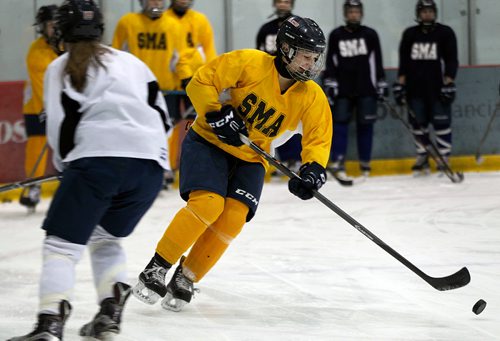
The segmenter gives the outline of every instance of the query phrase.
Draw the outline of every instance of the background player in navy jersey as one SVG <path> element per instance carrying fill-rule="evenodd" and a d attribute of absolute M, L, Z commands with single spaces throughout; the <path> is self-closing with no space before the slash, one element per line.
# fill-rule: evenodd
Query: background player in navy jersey
<path fill-rule="evenodd" d="M 364 175 L 369 175 L 370 169 L 374 122 L 376 121 L 377 99 L 383 100 L 388 94 L 383 66 L 381 49 L 378 35 L 376 31 L 361 24 L 363 13 L 363 3 L 358 0 L 346 0 L 343 6 L 345 24 L 333 30 L 329 37 L 326 64 L 326 69 L 324 73 L 324 89 L 332 107 L 334 126 L 333 142 L 328 170 L 335 176 L 339 178 L 346 178 L 344 162 L 347 150 L 348 136 L 348 126 L 355 112 L 357 135 L 357 144 L 360 167 Z"/>
<path fill-rule="evenodd" d="M 273 6 L 275 9 L 276 18 L 266 23 L 259 29 L 256 40 L 256 45 L 257 49 L 264 51 L 272 55 L 275 55 L 277 51 L 276 46 L 276 39 L 279 28 L 285 19 L 292 15 L 292 11 L 294 6 L 294 0 L 273 0 Z M 276 149 L 279 157 L 288 167 L 295 171 L 297 171 L 301 161 L 300 152 L 301 154 L 301 136 L 297 134 L 294 136 L 284 144 Z"/>
<path fill-rule="evenodd" d="M 407 28 L 402 35 L 399 51 L 399 61 L 398 82 L 394 84 L 393 91 L 396 102 L 401 105 L 406 101 L 412 112 L 409 117 L 416 143 L 417 158 L 412 170 L 416 172 L 429 172 L 428 156 L 423 145 L 429 142 L 429 123 L 433 126 L 438 149 L 446 161 L 451 153 L 452 145 L 451 112 L 451 105 L 455 98 L 456 90 L 454 82 L 458 69 L 457 42 L 455 34 L 451 27 L 436 22 L 438 10 L 434 0 L 419 0 L 416 5 L 416 19 L 418 25 Z"/>

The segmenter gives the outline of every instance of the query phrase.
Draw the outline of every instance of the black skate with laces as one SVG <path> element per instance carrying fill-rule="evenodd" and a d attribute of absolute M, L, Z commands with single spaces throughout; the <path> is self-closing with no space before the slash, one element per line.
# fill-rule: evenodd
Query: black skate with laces
<path fill-rule="evenodd" d="M 167 286 L 167 292 L 166 296 L 161 303 L 163 308 L 169 310 L 177 312 L 181 310 L 186 304 L 190 302 L 194 294 L 194 292 L 199 290 L 194 288 L 193 281 L 189 278 L 183 274 L 183 269 L 182 265 L 186 257 L 183 256 L 170 281 Z"/>
<path fill-rule="evenodd" d="M 59 341 L 63 340 L 63 331 L 65 323 L 71 312 L 71 306 L 69 302 L 65 300 L 62 300 L 59 306 L 59 314 L 39 314 L 37 323 L 34 330 L 30 333 L 26 335 L 9 339 L 8 341 Z"/>
<path fill-rule="evenodd" d="M 113 287 L 113 297 L 107 298 L 101 302 L 99 311 L 95 316 L 93 320 L 83 326 L 80 331 L 80 336 L 92 337 L 98 340 L 112 340 L 113 336 L 120 333 L 121 318 L 124 306 L 131 293 L 131 287 L 125 283 L 117 282 Z"/>
<path fill-rule="evenodd" d="M 149 304 L 155 304 L 160 298 L 166 296 L 167 290 L 165 283 L 165 277 L 168 270 L 172 266 L 157 254 L 154 256 L 146 267 L 140 274 L 138 283 L 133 287 L 132 292 L 134 296 L 143 302 Z"/>

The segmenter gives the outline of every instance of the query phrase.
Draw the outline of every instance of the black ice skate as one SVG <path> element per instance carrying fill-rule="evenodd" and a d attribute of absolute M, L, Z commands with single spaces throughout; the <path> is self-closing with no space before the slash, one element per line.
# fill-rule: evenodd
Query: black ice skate
<path fill-rule="evenodd" d="M 180 263 L 176 269 L 173 276 L 167 286 L 167 293 L 161 304 L 164 309 L 173 311 L 177 312 L 181 310 L 186 304 L 190 302 L 195 290 L 192 281 L 187 277 L 183 274 L 183 270 L 182 265 L 184 261 L 185 257 L 183 256 L 180 261 Z"/>
<path fill-rule="evenodd" d="M 430 167 L 427 155 L 418 155 L 415 163 L 411 168 L 415 176 L 424 175 L 428 175 L 430 172 Z"/>
<path fill-rule="evenodd" d="M 359 164 L 360 169 L 363 177 L 369 177 L 371 170 L 370 162 L 364 161 L 360 161 Z"/>
<path fill-rule="evenodd" d="M 37 204 L 41 201 L 40 200 L 41 189 L 39 185 L 34 185 L 28 187 L 23 191 L 19 201 L 21 205 L 25 206 L 27 207 L 29 212 L 34 212 Z"/>
<path fill-rule="evenodd" d="M 336 162 L 331 162 L 327 165 L 326 170 L 343 186 L 352 186 L 354 182 L 352 178 L 348 176 L 347 175 L 345 171 L 345 166 L 343 161 L 334 161 Z"/>
<path fill-rule="evenodd" d="M 51 314 L 39 314 L 37 324 L 34 330 L 30 333 L 24 336 L 16 337 L 10 339 L 7 341 L 58 341 L 63 340 L 63 333 L 64 325 L 71 312 L 71 306 L 68 301 L 65 300 L 60 303 L 59 311 L 61 312 L 57 315 Z"/>
<path fill-rule="evenodd" d="M 80 331 L 80 336 L 92 337 L 98 340 L 112 340 L 113 336 L 120 333 L 120 326 L 122 313 L 126 302 L 131 292 L 131 287 L 125 283 L 117 282 L 113 287 L 113 292 L 114 296 L 109 298 L 104 299 L 101 303 L 99 312 L 95 316 L 93 320 L 82 327 Z"/>
<path fill-rule="evenodd" d="M 167 291 L 165 283 L 165 277 L 168 270 L 171 266 L 168 262 L 164 261 L 159 255 L 155 254 L 155 255 L 143 271 L 139 274 L 139 280 L 132 290 L 133 295 L 144 303 L 151 304 L 155 304 L 160 298 L 165 296 Z"/>

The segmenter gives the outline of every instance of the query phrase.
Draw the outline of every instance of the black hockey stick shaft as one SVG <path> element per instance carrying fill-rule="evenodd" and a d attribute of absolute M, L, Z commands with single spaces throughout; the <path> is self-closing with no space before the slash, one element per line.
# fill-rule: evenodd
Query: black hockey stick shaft
<path fill-rule="evenodd" d="M 0 192 L 3 192 L 19 188 L 25 188 L 25 187 L 43 183 L 46 182 L 54 180 L 58 180 L 62 178 L 62 176 L 58 175 L 46 175 L 48 176 L 44 176 L 33 178 L 27 179 L 22 181 L 14 182 L 6 185 L 0 186 Z"/>
<path fill-rule="evenodd" d="M 481 149 L 486 139 L 489 134 L 492 124 L 496 116 L 497 111 L 500 109 L 500 103 L 499 101 L 496 105 L 495 109 L 489 121 L 486 129 L 481 139 L 475 154 L 476 161 L 480 160 L 481 156 Z"/>
<path fill-rule="evenodd" d="M 462 287 L 466 285 L 470 282 L 470 274 L 465 266 L 457 272 L 449 276 L 438 278 L 432 277 L 426 274 L 379 238 L 323 195 L 317 191 L 313 191 L 314 197 L 346 221 L 369 239 L 395 258 L 429 284 L 436 289 L 442 291 L 454 289 Z M 290 178 L 300 177 L 279 161 L 262 149 L 248 138 L 247 136 L 240 134 L 241 140 L 254 151 L 283 173 Z"/>
<path fill-rule="evenodd" d="M 428 144 L 425 140 L 418 141 L 416 136 L 413 134 L 413 130 L 411 126 L 389 102 L 385 101 L 382 103 L 384 103 L 394 116 L 396 116 L 410 133 L 416 142 L 418 142 L 425 149 L 427 153 L 436 163 L 442 167 L 444 173 L 453 183 L 457 183 L 462 182 L 464 178 L 462 173 L 455 173 L 444 159 L 437 148 L 429 138 Z M 416 119 L 414 114 L 408 106 L 407 108 L 415 121 Z M 421 129 L 421 127 L 418 128 Z"/>

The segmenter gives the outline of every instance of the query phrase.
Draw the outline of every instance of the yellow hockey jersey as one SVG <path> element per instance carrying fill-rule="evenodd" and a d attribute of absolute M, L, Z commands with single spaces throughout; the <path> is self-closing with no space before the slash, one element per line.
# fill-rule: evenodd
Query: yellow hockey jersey
<path fill-rule="evenodd" d="M 188 61 L 193 52 L 185 51 L 181 54 L 181 47 L 180 33 L 178 23 L 167 16 L 163 15 L 158 19 L 153 20 L 142 13 L 128 13 L 121 18 L 116 26 L 112 42 L 112 47 L 122 50 L 128 51 L 140 59 L 150 68 L 157 79 L 162 90 L 180 90 L 178 79 L 188 78 L 192 76 L 191 68 Z"/>
<path fill-rule="evenodd" d="M 187 87 L 187 92 L 198 114 L 191 128 L 208 141 L 237 158 L 250 162 L 260 162 L 267 166 L 266 162 L 247 146 L 237 147 L 228 145 L 220 141 L 206 122 L 205 113 L 220 110 L 221 102 L 232 105 L 245 120 L 250 139 L 268 152 L 283 143 L 296 132 L 302 133 L 302 163 L 315 161 L 325 167 L 329 157 L 332 135 L 332 114 L 326 97 L 320 86 L 313 81 L 294 83 L 285 93 L 281 93 L 277 69 L 274 65 L 274 56 L 258 50 L 236 50 L 222 55 L 198 70 Z"/>
<path fill-rule="evenodd" d="M 28 80 L 25 85 L 24 90 L 23 103 L 23 114 L 39 114 L 43 109 L 43 89 L 44 75 L 48 65 L 58 56 L 52 48 L 46 41 L 44 37 L 38 37 L 31 45 L 27 55 L 26 61 L 28 76 Z"/>
<path fill-rule="evenodd" d="M 205 15 L 190 8 L 182 17 L 176 15 L 172 8 L 169 8 L 163 15 L 178 23 L 180 30 L 180 34 L 182 49 L 187 49 L 192 48 L 196 50 L 196 53 L 191 53 L 190 64 L 192 70 L 195 71 L 204 64 L 216 58 L 217 54 L 215 46 L 213 30 L 209 21 Z"/>

